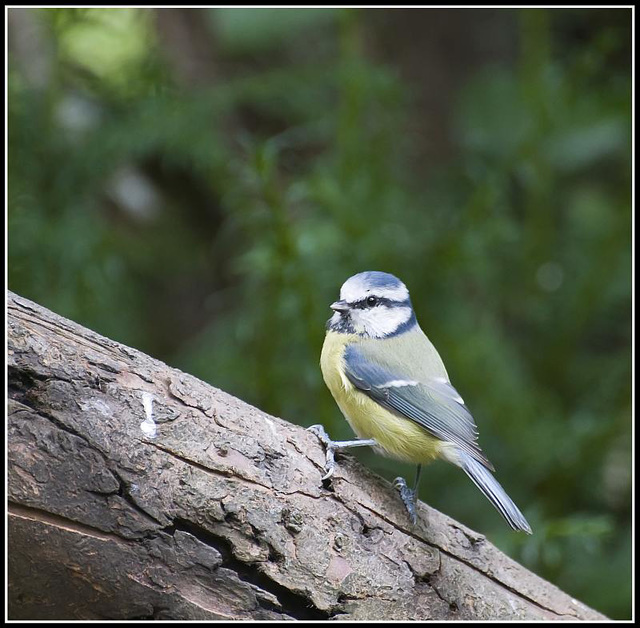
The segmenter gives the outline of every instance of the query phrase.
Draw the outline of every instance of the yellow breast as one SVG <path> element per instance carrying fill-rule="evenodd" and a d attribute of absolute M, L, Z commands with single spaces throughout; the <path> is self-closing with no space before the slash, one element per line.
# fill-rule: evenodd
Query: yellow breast
<path fill-rule="evenodd" d="M 426 463 L 440 456 L 442 441 L 430 435 L 427 431 L 411 420 L 394 413 L 384 408 L 352 385 L 345 373 L 344 353 L 348 344 L 358 339 L 357 335 L 343 334 L 327 331 L 322 350 L 320 364 L 324 380 L 341 411 L 358 437 L 366 439 L 373 438 L 379 443 L 381 452 L 393 458 L 416 463 Z"/>

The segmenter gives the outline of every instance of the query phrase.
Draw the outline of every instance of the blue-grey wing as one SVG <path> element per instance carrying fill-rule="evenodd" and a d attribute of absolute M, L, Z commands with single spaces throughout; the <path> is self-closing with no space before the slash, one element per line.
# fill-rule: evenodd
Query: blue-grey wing
<path fill-rule="evenodd" d="M 353 385 L 385 408 L 417 423 L 434 436 L 444 441 L 454 443 L 492 471 L 493 467 L 484 455 L 477 443 L 477 429 L 473 418 L 459 394 L 445 377 L 435 377 L 419 381 L 404 373 L 372 361 L 354 345 L 349 345 L 345 351 L 345 373 Z"/>

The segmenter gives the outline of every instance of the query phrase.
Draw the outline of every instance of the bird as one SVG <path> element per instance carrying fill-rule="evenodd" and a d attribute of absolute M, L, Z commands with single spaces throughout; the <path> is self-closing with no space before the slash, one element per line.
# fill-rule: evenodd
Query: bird
<path fill-rule="evenodd" d="M 320 361 L 323 378 L 336 403 L 358 438 L 347 441 L 332 441 L 321 424 L 308 427 L 326 447 L 325 480 L 331 477 L 335 468 L 335 452 L 352 447 L 371 446 L 377 454 L 418 465 L 412 489 L 402 477 L 395 478 L 394 484 L 414 525 L 417 521 L 416 500 L 422 466 L 440 458 L 462 469 L 514 530 L 532 534 L 530 524 L 493 475 L 495 469 L 478 444 L 478 431 L 473 417 L 463 399 L 451 383 L 439 353 L 418 324 L 407 286 L 390 272 L 366 271 L 354 275 L 345 281 L 340 290 L 339 299 L 329 306 L 334 312 L 328 321 Z"/>

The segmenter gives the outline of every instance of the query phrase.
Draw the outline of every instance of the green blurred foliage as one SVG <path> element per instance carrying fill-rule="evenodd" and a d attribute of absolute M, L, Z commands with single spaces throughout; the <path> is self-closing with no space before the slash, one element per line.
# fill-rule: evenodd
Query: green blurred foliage
<path fill-rule="evenodd" d="M 185 84 L 168 61 L 184 52 L 160 38 L 152 9 L 28 9 L 40 41 L 11 55 L 9 67 L 9 278 L 10 288 L 102 333 L 143 350 L 275 414 L 302 425 L 322 422 L 336 439 L 351 436 L 321 379 L 318 362 L 329 305 L 347 276 L 368 268 L 396 273 L 409 286 L 420 322 L 443 356 L 452 379 L 472 409 L 480 428 L 480 443 L 497 468 L 499 478 L 530 520 L 535 533 L 530 539 L 512 533 L 458 470 L 437 462 L 424 475 L 421 498 L 478 530 L 529 568 L 613 618 L 631 617 L 631 124 L 630 11 L 518 10 L 513 21 L 519 47 L 514 61 L 479 68 L 457 95 L 450 131 L 456 158 L 429 165 L 428 177 L 412 159 L 421 138 L 410 132 L 410 121 L 420 116 L 396 67 L 370 54 L 376 38 L 369 12 L 331 9 L 201 9 L 201 21 L 214 43 L 216 80 Z M 365 451 L 356 454 L 390 480 L 399 466 Z M 48 70 L 45 81 L 32 81 L 28 70 L 38 59 Z"/>

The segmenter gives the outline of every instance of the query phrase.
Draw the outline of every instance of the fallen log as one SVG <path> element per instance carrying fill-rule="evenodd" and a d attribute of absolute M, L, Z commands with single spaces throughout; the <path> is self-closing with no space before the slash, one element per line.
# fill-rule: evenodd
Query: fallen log
<path fill-rule="evenodd" d="M 329 485 L 322 484 L 324 453 L 317 438 L 302 428 L 265 413 L 189 375 L 61 317 L 28 300 L 8 292 L 8 369 L 9 619 L 439 619 L 606 619 L 510 559 L 477 533 L 420 502 L 417 526 L 412 526 L 392 486 L 348 456 L 342 458 Z"/>

